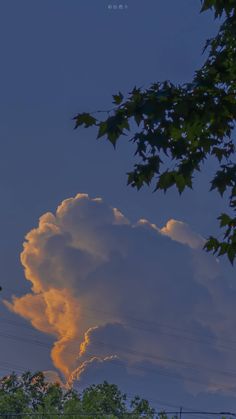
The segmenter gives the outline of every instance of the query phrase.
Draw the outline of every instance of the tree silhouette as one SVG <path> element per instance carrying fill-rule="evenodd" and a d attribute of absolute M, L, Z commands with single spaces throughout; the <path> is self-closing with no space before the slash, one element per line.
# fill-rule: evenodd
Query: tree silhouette
<path fill-rule="evenodd" d="M 154 83 L 146 90 L 135 87 L 126 97 L 120 92 L 112 97 L 114 106 L 109 112 L 105 119 L 101 120 L 96 113 L 81 112 L 75 116 L 75 128 L 96 126 L 98 130 L 97 138 L 106 137 L 115 147 L 118 139 L 132 131 L 130 140 L 136 145 L 136 154 L 141 159 L 128 174 L 128 184 L 139 189 L 145 184 L 150 185 L 154 183 L 154 191 L 161 190 L 165 192 L 172 186 L 176 186 L 180 194 L 187 188 L 193 188 L 193 177 L 212 157 L 218 161 L 218 168 L 211 181 L 210 190 L 216 189 L 222 197 L 225 192 L 229 205 L 229 214 L 222 213 L 219 217 L 220 225 L 224 230 L 223 239 L 219 240 L 210 236 L 204 246 L 207 251 L 212 251 L 219 256 L 226 254 L 232 264 L 236 256 L 236 179 L 235 144 L 233 140 L 233 130 L 235 126 L 236 110 L 236 9 L 235 0 L 202 0 L 201 12 L 212 9 L 216 18 L 225 17 L 217 35 L 213 38 L 206 41 L 204 52 L 208 52 L 207 59 L 201 68 L 195 72 L 192 82 L 180 85 L 176 85 L 168 81 Z"/>
<path fill-rule="evenodd" d="M 132 419 L 145 418 L 154 419 L 155 410 L 150 407 L 148 401 L 137 396 L 132 401 L 128 402 L 126 395 L 120 391 L 116 385 L 110 384 L 105 381 L 101 384 L 89 386 L 80 394 L 72 388 L 67 387 L 57 383 L 53 384 L 46 381 L 43 372 L 37 372 L 33 374 L 28 371 L 19 376 L 13 373 L 0 379 L 0 415 L 6 418 L 16 416 L 21 419 L 26 419 L 32 417 L 31 414 L 35 414 L 39 417 L 67 417 L 91 419 L 116 419 L 120 418 L 125 419 L 132 417 Z M 164 419 L 165 415 L 160 417 Z"/>

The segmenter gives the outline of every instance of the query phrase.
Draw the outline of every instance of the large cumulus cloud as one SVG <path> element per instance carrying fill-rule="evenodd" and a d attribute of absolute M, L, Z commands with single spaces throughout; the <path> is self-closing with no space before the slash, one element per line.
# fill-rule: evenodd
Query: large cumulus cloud
<path fill-rule="evenodd" d="M 70 381 L 74 380 L 81 385 L 96 380 L 101 381 L 105 378 L 122 383 L 137 383 L 137 379 L 153 383 L 153 375 L 164 383 L 175 376 L 176 394 L 182 389 L 192 395 L 200 392 L 223 393 L 231 394 L 235 389 L 235 374 L 230 373 L 236 366 L 235 353 L 232 340 L 236 324 L 235 294 L 226 278 L 222 277 L 220 264 L 211 256 L 201 251 L 204 239 L 183 222 L 171 219 L 165 226 L 159 227 L 147 220 L 141 219 L 133 226 L 118 209 L 107 206 L 101 198 L 90 199 L 87 194 L 79 194 L 73 198 L 64 200 L 57 209 L 55 214 L 47 213 L 40 218 L 38 226 L 27 234 L 21 258 L 25 271 L 25 276 L 32 286 L 31 292 L 20 297 L 13 297 L 12 302 L 5 302 L 9 309 L 29 320 L 36 329 L 55 336 L 55 341 L 51 353 L 54 364 Z"/>

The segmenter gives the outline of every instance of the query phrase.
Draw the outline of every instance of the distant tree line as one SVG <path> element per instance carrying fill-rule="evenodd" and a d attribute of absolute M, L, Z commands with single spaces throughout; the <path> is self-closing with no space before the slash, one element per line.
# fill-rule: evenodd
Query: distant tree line
<path fill-rule="evenodd" d="M 155 417 L 155 410 L 151 408 L 147 400 L 142 399 L 137 396 L 128 402 L 127 396 L 120 391 L 116 385 L 105 382 L 98 385 L 91 385 L 80 394 L 73 389 L 64 387 L 58 383 L 49 383 L 42 372 L 37 372 L 33 374 L 30 372 L 26 372 L 21 375 L 13 373 L 0 379 L 0 417 L 7 419 L 15 416 L 21 419 L 26 419 L 38 417 L 42 418 L 47 417 L 51 418 L 67 416 L 72 418 L 97 419 L 107 418 L 111 419 L 120 418 L 125 419 L 130 417 L 135 418 L 145 417 L 150 419 Z"/>
<path fill-rule="evenodd" d="M 14 373 L 5 376 L 0 379 L 0 418 L 9 419 L 17 418 L 20 419 L 42 419 L 46 418 L 53 419 L 59 418 L 84 419 L 173 419 L 189 419 L 188 414 L 201 413 L 201 417 L 210 417 L 212 412 L 186 412 L 182 409 L 178 412 L 174 412 L 170 416 L 162 410 L 158 412 L 151 406 L 147 400 L 136 396 L 131 399 L 126 394 L 122 393 L 115 384 L 110 384 L 105 381 L 101 384 L 89 386 L 80 393 L 71 387 L 65 386 L 60 383 L 51 383 L 46 380 L 45 375 L 41 372 L 32 373 L 26 372 L 21 375 Z M 223 412 L 216 415 L 223 419 L 230 418 L 230 414 L 226 414 L 222 417 Z"/>

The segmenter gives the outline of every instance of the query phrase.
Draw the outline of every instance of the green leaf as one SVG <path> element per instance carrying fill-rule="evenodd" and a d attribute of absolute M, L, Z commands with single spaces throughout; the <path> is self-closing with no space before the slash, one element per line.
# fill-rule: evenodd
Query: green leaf
<path fill-rule="evenodd" d="M 218 218 L 220 221 L 220 227 L 223 227 L 229 225 L 229 224 L 231 221 L 231 217 L 230 217 L 226 214 L 225 213 L 221 214 Z"/>
<path fill-rule="evenodd" d="M 220 249 L 218 253 L 218 257 L 219 256 L 223 255 L 227 253 L 229 248 L 229 244 L 225 242 L 220 244 Z"/>
<path fill-rule="evenodd" d="M 141 113 L 136 112 L 134 115 L 134 118 L 137 125 L 140 126 L 141 122 L 143 121 L 143 117 Z"/>
<path fill-rule="evenodd" d="M 236 249 L 231 246 L 229 246 L 228 249 L 227 254 L 228 258 L 233 266 L 234 263 L 234 260 L 236 256 Z"/>
<path fill-rule="evenodd" d="M 201 12 L 203 12 L 207 10 L 213 6 L 214 0 L 203 0 L 202 3 L 202 7 L 200 11 Z"/>
<path fill-rule="evenodd" d="M 180 194 L 183 192 L 186 186 L 186 181 L 183 175 L 181 174 L 176 174 L 175 176 L 175 180 L 177 188 Z"/>
<path fill-rule="evenodd" d="M 76 121 L 75 124 L 75 129 L 83 125 L 87 128 L 91 126 L 96 125 L 97 121 L 96 118 L 95 118 L 88 113 L 80 113 L 82 114 L 78 114 L 76 117 L 72 118 Z"/>
<path fill-rule="evenodd" d="M 212 252 L 216 253 L 220 246 L 220 245 L 219 241 L 215 238 L 211 236 L 210 236 L 206 242 L 204 246 L 204 249 L 208 251 L 206 252 L 214 251 Z"/>
<path fill-rule="evenodd" d="M 167 171 L 160 175 L 159 180 L 157 183 L 156 188 L 155 190 L 159 189 L 164 190 L 165 193 L 167 189 L 168 189 L 175 184 L 175 172 L 171 172 Z"/>
<path fill-rule="evenodd" d="M 108 127 L 107 128 L 107 123 L 105 122 L 100 122 L 99 127 L 98 133 L 97 135 L 97 139 L 101 138 L 102 136 L 106 135 Z"/>
<path fill-rule="evenodd" d="M 116 105 L 120 105 L 122 102 L 124 97 L 122 93 L 120 91 L 117 95 L 113 95 L 113 99 L 114 99 L 113 103 Z"/>

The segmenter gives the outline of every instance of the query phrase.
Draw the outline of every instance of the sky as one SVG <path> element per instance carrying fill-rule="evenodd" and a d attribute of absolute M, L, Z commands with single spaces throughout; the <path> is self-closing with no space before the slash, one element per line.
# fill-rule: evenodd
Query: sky
<path fill-rule="evenodd" d="M 196 178 L 194 190 L 185 192 L 180 198 L 176 190 L 153 194 L 150 188 L 137 191 L 126 185 L 126 174 L 132 167 L 134 148 L 124 138 L 115 150 L 103 140 L 97 141 L 95 130 L 73 130 L 73 118 L 78 112 L 110 109 L 112 94 L 121 91 L 125 94 L 135 86 L 149 87 L 150 82 L 168 80 L 178 83 L 190 81 L 195 71 L 205 61 L 202 52 L 205 40 L 216 33 L 219 25 L 210 13 L 199 14 L 200 0 L 128 0 L 121 2 L 123 11 L 109 8 L 119 3 L 112 0 L 41 0 L 9 0 L 0 4 L 0 49 L 1 53 L 0 104 L 1 119 L 0 188 L 1 192 L 0 283 L 3 288 L 0 309 L 0 374 L 27 369 L 49 371 L 48 375 L 72 382 L 79 389 L 105 379 L 116 383 L 129 394 L 137 393 L 150 399 L 156 407 L 182 406 L 202 408 L 236 409 L 234 377 L 236 373 L 236 341 L 234 337 L 236 320 L 234 270 L 225 259 L 219 261 L 201 251 L 205 238 L 212 234 L 219 234 L 216 218 L 225 208 L 224 201 L 213 192 L 209 193 L 209 181 L 214 168 L 213 162 Z"/>

